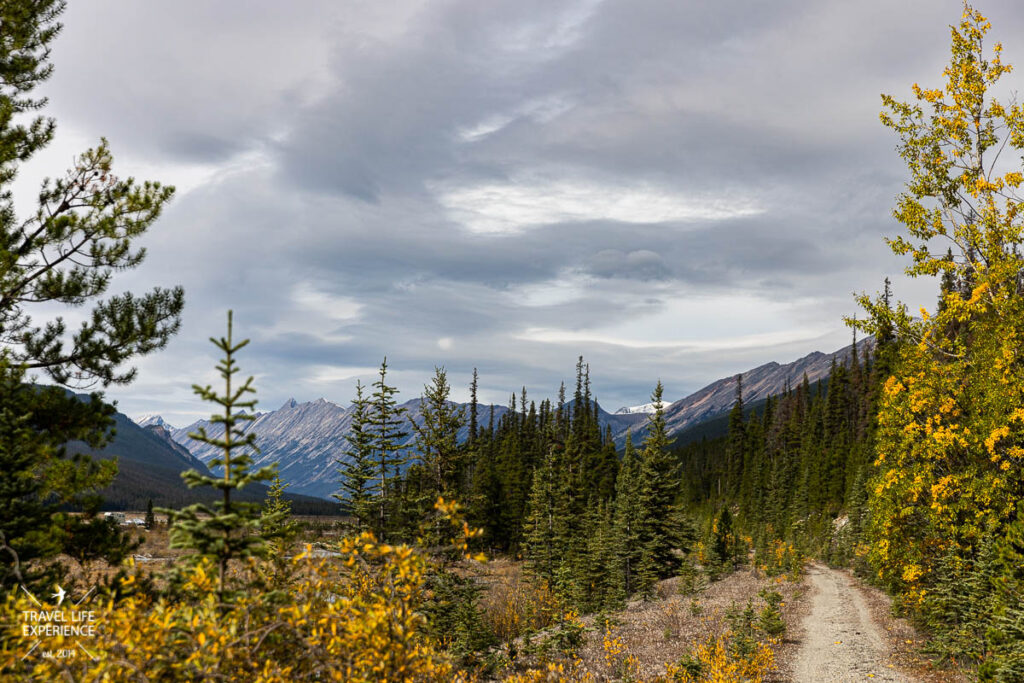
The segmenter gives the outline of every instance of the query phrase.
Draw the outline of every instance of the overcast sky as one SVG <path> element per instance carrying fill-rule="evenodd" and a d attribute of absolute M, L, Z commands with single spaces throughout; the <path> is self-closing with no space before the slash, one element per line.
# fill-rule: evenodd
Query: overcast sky
<path fill-rule="evenodd" d="M 57 142 L 25 169 L 18 188 L 22 196 L 104 135 L 111 141 L 118 173 L 174 184 L 178 195 L 143 240 L 150 254 L 141 268 L 118 276 L 118 287 L 138 291 L 181 283 L 187 291 L 183 330 L 164 351 L 142 360 L 135 384 L 108 392 L 129 415 L 156 411 L 179 425 L 211 412 L 191 394 L 191 382 L 214 382 L 215 350 L 206 338 L 223 333 L 227 308 L 234 308 L 237 332 L 253 341 L 239 358 L 243 373 L 255 375 L 261 409 L 275 409 L 289 397 L 349 402 L 357 377 L 368 383 L 385 353 L 402 398 L 414 398 L 437 364 L 447 366 L 457 399 L 465 399 L 472 367 L 480 368 L 481 400 L 503 402 L 524 383 L 535 397 L 552 396 L 581 353 L 589 361 L 595 392 L 607 410 L 645 402 L 659 377 L 673 401 L 716 379 L 773 360 L 786 363 L 815 350 L 832 351 L 850 341 L 840 317 L 856 312 L 852 292 L 878 290 L 885 275 L 894 276 L 897 296 L 915 306 L 934 302 L 935 282 L 907 282 L 882 239 L 899 231 L 890 210 L 905 178 L 892 133 L 877 121 L 882 91 L 908 98 L 912 82 L 937 86 L 948 55 L 948 25 L 959 21 L 960 1 L 768 1 L 586 0 L 276 1 L 151 3 L 134 0 L 72 1 L 53 55 L 56 71 L 44 88 L 59 129 Z M 1024 11 L 1016 0 L 991 0 L 978 7 L 990 17 L 1009 62 L 1024 64 Z"/>

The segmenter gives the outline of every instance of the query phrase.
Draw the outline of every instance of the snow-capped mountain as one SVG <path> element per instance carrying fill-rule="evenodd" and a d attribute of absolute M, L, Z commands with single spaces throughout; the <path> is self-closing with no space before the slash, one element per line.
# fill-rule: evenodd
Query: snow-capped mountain
<path fill-rule="evenodd" d="M 138 415 L 131 419 L 139 426 L 142 427 L 158 426 L 166 428 L 168 430 L 174 430 L 175 427 L 166 422 L 159 414 L 151 413 L 145 413 L 147 414 Z"/>
<path fill-rule="evenodd" d="M 655 414 L 655 406 L 653 403 L 643 404 L 643 405 L 628 407 L 623 407 L 615 411 L 614 415 Z"/>

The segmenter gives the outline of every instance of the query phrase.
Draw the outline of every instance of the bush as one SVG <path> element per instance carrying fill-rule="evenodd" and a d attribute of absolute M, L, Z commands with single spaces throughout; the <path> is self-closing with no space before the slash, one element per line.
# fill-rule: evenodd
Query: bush
<path fill-rule="evenodd" d="M 782 618 L 781 611 L 779 607 L 783 598 L 777 591 L 766 589 L 762 589 L 759 594 L 767 605 L 760 610 L 757 624 L 758 628 L 771 637 L 777 637 L 782 635 L 786 631 L 786 626 Z"/>
<path fill-rule="evenodd" d="M 7 680 L 143 680 L 161 681 L 231 679 L 269 682 L 311 679 L 357 683 L 386 680 L 429 681 L 463 679 L 449 655 L 441 651 L 429 636 L 422 611 L 429 558 L 415 547 L 383 545 L 368 533 L 339 542 L 340 561 L 312 558 L 307 551 L 292 559 L 296 577 L 286 590 L 262 590 L 256 585 L 229 601 L 223 601 L 218 590 L 219 569 L 207 558 L 189 570 L 180 596 L 170 599 L 134 589 L 136 574 L 121 580 L 120 595 L 93 600 L 90 606 L 102 628 L 84 644 L 97 660 L 32 658 L 22 661 L 26 642 L 18 637 L 22 611 L 33 608 L 25 594 L 10 593 L 0 610 L 0 621 L 7 624 L 0 653 L 0 667 Z M 48 640 L 47 647 L 75 649 L 74 639 L 59 637 Z M 233 571 L 247 571 L 260 560 L 252 558 L 247 566 L 234 566 Z M 71 609 L 70 600 L 62 608 Z"/>
<path fill-rule="evenodd" d="M 774 654 L 770 646 L 764 643 L 756 643 L 748 654 L 738 654 L 727 638 L 720 636 L 708 640 L 697 647 L 694 653 L 683 658 L 677 664 L 668 664 L 666 676 L 660 680 L 673 683 L 690 683 L 743 681 L 747 683 L 764 683 L 775 669 Z"/>

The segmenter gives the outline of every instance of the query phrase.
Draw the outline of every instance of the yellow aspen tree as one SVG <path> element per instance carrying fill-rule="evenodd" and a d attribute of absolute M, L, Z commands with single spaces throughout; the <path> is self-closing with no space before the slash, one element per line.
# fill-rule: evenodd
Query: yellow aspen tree
<path fill-rule="evenodd" d="M 911 256 L 908 276 L 941 276 L 943 284 L 938 307 L 912 316 L 904 306 L 860 296 L 858 302 L 872 314 L 871 320 L 852 323 L 877 335 L 893 329 L 898 340 L 879 404 L 875 475 L 869 486 L 869 557 L 881 578 L 913 608 L 927 602 L 940 558 L 953 554 L 970 564 L 984 543 L 1002 537 L 1018 517 L 1024 490 L 1024 262 L 1022 255 L 1021 151 L 1024 147 L 1024 111 L 1019 104 L 1002 104 L 992 95 L 998 81 L 1012 69 L 1001 60 L 1002 46 L 996 42 L 989 51 L 984 41 L 992 25 L 966 3 L 960 24 L 951 28 L 951 59 L 944 71 L 945 87 L 936 90 L 913 85 L 914 99 L 908 103 L 883 94 L 882 122 L 899 135 L 898 150 L 911 175 L 893 213 L 905 231 L 887 242 L 896 254 Z"/>

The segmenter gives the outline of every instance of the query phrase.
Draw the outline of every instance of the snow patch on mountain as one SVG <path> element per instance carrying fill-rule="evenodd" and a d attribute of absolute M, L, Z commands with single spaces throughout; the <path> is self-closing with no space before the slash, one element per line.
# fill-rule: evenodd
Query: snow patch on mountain
<path fill-rule="evenodd" d="M 654 402 L 641 405 L 629 407 L 623 407 L 615 411 L 615 414 L 620 415 L 643 414 L 654 414 L 656 411 Z M 663 404 L 663 408 L 668 404 Z"/>
<path fill-rule="evenodd" d="M 165 421 L 160 414 L 152 413 L 147 413 L 133 417 L 132 420 L 141 427 L 158 426 L 163 427 L 169 430 L 177 429 Z"/>

